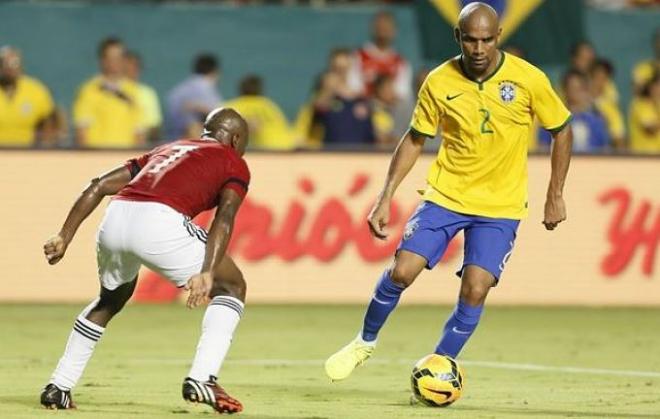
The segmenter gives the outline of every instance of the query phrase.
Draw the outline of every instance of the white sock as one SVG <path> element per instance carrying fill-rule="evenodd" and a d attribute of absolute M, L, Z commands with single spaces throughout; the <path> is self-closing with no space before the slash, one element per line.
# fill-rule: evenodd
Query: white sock
<path fill-rule="evenodd" d="M 376 346 L 377 340 L 369 341 L 364 340 L 362 336 L 362 332 L 361 330 L 358 334 L 356 339 L 361 343 L 370 346 Z"/>
<path fill-rule="evenodd" d="M 83 310 L 76 320 L 69 338 L 63 355 L 60 359 L 50 381 L 62 390 L 70 390 L 76 385 L 93 353 L 96 344 L 106 329 L 84 318 L 99 301 L 95 300 Z"/>
<path fill-rule="evenodd" d="M 188 376 L 199 381 L 208 381 L 211 375 L 216 377 L 228 351 L 235 330 L 242 314 L 244 305 L 240 300 L 227 296 L 217 296 L 208 304 L 202 323 L 202 333 L 197 348 L 196 354 Z"/>

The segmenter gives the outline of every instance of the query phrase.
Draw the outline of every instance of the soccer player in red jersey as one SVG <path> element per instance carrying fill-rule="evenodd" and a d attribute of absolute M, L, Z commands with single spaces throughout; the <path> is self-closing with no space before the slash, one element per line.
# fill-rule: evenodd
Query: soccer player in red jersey
<path fill-rule="evenodd" d="M 45 242 L 44 251 L 49 264 L 54 265 L 62 259 L 79 226 L 107 195 L 113 195 L 97 233 L 97 260 L 101 288 L 99 297 L 88 305 L 76 319 L 65 350 L 48 384 L 41 393 L 41 404 L 49 408 L 66 409 L 75 407 L 71 398 L 71 390 L 78 381 L 108 323 L 123 307 L 134 291 L 140 266 L 144 265 L 160 273 L 178 286 L 190 291 L 186 306 L 192 308 L 208 302 L 202 325 L 202 332 L 191 369 L 183 384 L 183 398 L 188 401 L 208 404 L 219 412 L 241 412 L 242 404 L 228 395 L 216 382 L 218 372 L 227 352 L 244 307 L 246 285 L 240 270 L 225 252 L 231 235 L 235 216 L 248 189 L 250 174 L 243 157 L 248 139 L 248 129 L 245 121 L 234 109 L 218 108 L 207 116 L 201 138 L 180 140 L 156 148 L 143 156 L 129 160 L 123 165 L 93 179 L 73 205 L 59 233 Z M 214 208 L 218 210 L 208 233 L 190 222 L 198 213 Z"/>

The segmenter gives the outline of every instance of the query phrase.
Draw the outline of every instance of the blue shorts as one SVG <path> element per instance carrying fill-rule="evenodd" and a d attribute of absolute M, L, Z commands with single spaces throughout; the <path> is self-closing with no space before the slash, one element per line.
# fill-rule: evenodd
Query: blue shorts
<path fill-rule="evenodd" d="M 475 265 L 489 271 L 498 281 L 512 252 L 517 230 L 520 220 L 493 218 L 463 214 L 454 212 L 429 201 L 424 201 L 419 206 L 406 225 L 402 240 L 396 250 L 406 250 L 424 257 L 427 261 L 426 269 L 432 269 L 440 260 L 445 252 L 450 241 L 460 230 L 464 230 L 464 259 L 461 268 L 456 274 L 460 277 L 465 266 L 470 265 Z"/>

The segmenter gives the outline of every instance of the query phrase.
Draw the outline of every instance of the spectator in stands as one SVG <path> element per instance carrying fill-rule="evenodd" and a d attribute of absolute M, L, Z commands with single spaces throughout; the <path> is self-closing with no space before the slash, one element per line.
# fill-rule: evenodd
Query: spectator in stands
<path fill-rule="evenodd" d="M 398 99 L 392 109 L 392 114 L 394 122 L 394 126 L 393 131 L 397 141 L 407 132 L 410 127 L 410 121 L 417 99 L 417 95 L 424 81 L 430 70 L 425 67 L 421 67 L 414 75 L 412 82 L 412 92 L 414 93 L 413 97 L 406 99 Z M 425 141 L 425 149 L 431 147 L 438 146 L 432 141 Z"/>
<path fill-rule="evenodd" d="M 571 50 L 570 70 L 576 70 L 586 75 L 589 73 L 596 59 L 596 53 L 592 44 L 587 41 L 581 41 L 574 45 Z"/>
<path fill-rule="evenodd" d="M 77 145 L 81 147 L 98 148 L 129 148 L 144 145 L 144 129 L 142 112 L 138 102 L 138 93 L 137 85 L 124 76 L 124 60 L 125 48 L 123 42 L 119 39 L 112 36 L 101 41 L 98 47 L 98 54 L 100 73 L 87 81 L 81 86 L 74 102 L 73 111 L 73 118 L 76 131 L 75 138 Z"/>
<path fill-rule="evenodd" d="M 413 97 L 412 84 L 412 71 L 410 65 L 406 59 L 396 51 L 393 45 L 397 34 L 396 22 L 393 14 L 387 11 L 380 11 L 373 17 L 371 29 L 371 40 L 353 54 L 351 69 L 349 76 L 349 84 L 352 88 L 368 95 L 372 95 L 374 90 L 374 84 L 378 76 L 388 76 L 393 78 L 395 92 L 398 100 L 409 100 Z"/>
<path fill-rule="evenodd" d="M 239 84 L 240 96 L 225 103 L 225 107 L 230 107 L 239 112 L 248 123 L 250 135 L 250 147 L 259 149 L 280 150 L 287 150 L 295 148 L 294 139 L 286 117 L 277 104 L 270 99 L 264 96 L 262 79 L 255 75 L 248 75 L 241 80 Z"/>
<path fill-rule="evenodd" d="M 660 154 L 660 72 L 656 72 L 652 78 L 643 86 L 639 95 L 632 100 L 629 115 L 630 137 L 630 150 L 639 153 L 647 153 Z"/>
<path fill-rule="evenodd" d="M 374 144 L 376 140 L 372 119 L 372 106 L 369 100 L 361 92 L 354 89 L 348 84 L 348 74 L 351 63 L 351 55 L 348 49 L 341 48 L 331 51 L 328 70 L 321 77 L 319 92 L 314 101 L 314 120 L 318 122 L 323 129 L 323 142 L 324 146 L 340 144 Z"/>
<path fill-rule="evenodd" d="M 605 119 L 610 137 L 613 145 L 618 149 L 624 148 L 625 144 L 625 130 L 622 113 L 619 107 L 618 98 L 618 93 L 613 82 L 614 68 L 610 61 L 603 59 L 597 59 L 592 67 L 590 74 L 590 82 L 592 93 L 595 103 L 597 109 Z"/>
<path fill-rule="evenodd" d="M 320 122 L 314 118 L 314 103 L 320 92 L 322 78 L 325 73 L 317 76 L 313 84 L 311 94 L 311 99 L 306 102 L 300 107 L 295 120 L 293 128 L 294 142 L 305 148 L 321 148 L 324 134 Z"/>
<path fill-rule="evenodd" d="M 641 62 L 636 65 L 633 70 L 633 83 L 636 93 L 640 93 L 647 84 L 649 80 L 651 80 L 655 73 L 660 72 L 660 27 L 655 32 L 653 38 L 653 42 L 654 58 L 649 59 Z"/>
<path fill-rule="evenodd" d="M 217 88 L 220 77 L 220 64 L 218 59 L 214 54 L 204 53 L 197 56 L 194 60 L 192 69 L 193 74 L 173 88 L 167 96 L 167 105 L 166 122 L 168 129 L 168 139 L 174 139 L 186 137 L 197 137 L 203 126 L 205 116 L 222 102 L 222 98 Z"/>
<path fill-rule="evenodd" d="M 572 115 L 571 125 L 573 133 L 573 148 L 574 152 L 597 153 L 609 150 L 610 140 L 605 120 L 595 108 L 590 90 L 588 77 L 580 71 L 574 69 L 567 71 L 562 80 L 562 86 L 565 93 L 566 104 Z M 549 132 L 542 129 L 539 134 L 539 145 L 546 149 L 550 147 L 551 137 Z"/>
<path fill-rule="evenodd" d="M 373 122 L 374 132 L 378 145 L 385 147 L 389 147 L 395 145 L 398 139 L 394 132 L 395 124 L 393 114 L 397 104 L 397 97 L 394 88 L 394 80 L 391 76 L 381 75 L 374 81 L 374 90 L 372 102 L 373 106 Z"/>
<path fill-rule="evenodd" d="M 29 147 L 42 144 L 52 145 L 57 139 L 55 107 L 50 93 L 47 87 L 38 80 L 23 74 L 21 51 L 9 46 L 0 47 L 0 146 L 21 147 Z"/>
<path fill-rule="evenodd" d="M 138 104 L 141 108 L 146 132 L 146 140 L 150 143 L 154 143 L 158 141 L 162 122 L 162 115 L 158 95 L 154 88 L 140 81 L 143 66 L 141 57 L 136 51 L 127 51 L 124 57 L 125 73 L 127 78 L 133 81 L 137 86 L 137 100 Z"/>
<path fill-rule="evenodd" d="M 625 134 L 622 115 L 618 107 L 618 91 L 612 79 L 613 71 L 613 67 L 609 61 L 601 59 L 597 59 L 596 51 L 591 43 L 587 41 L 580 41 L 572 47 L 569 73 L 576 72 L 583 74 L 586 78 L 591 90 L 591 98 L 594 102 L 592 106 L 596 108 L 601 115 L 605 119 L 609 134 L 611 136 L 613 145 L 618 148 L 622 148 L 624 144 L 624 138 Z M 573 75 L 568 78 L 574 79 Z M 595 76 L 597 80 L 592 80 Z M 563 95 L 567 96 L 566 91 Z"/>

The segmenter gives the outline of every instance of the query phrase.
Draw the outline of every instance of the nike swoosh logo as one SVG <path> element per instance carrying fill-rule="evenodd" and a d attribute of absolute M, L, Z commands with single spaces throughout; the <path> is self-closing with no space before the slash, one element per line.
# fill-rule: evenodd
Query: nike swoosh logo
<path fill-rule="evenodd" d="M 447 94 L 446 98 L 449 102 L 450 101 L 462 95 L 464 93 L 460 93 L 452 96 L 448 95 Z"/>
<path fill-rule="evenodd" d="M 454 332 L 460 334 L 466 335 L 472 333 L 469 331 L 462 331 L 460 330 L 455 327 L 453 327 L 452 330 Z"/>
<path fill-rule="evenodd" d="M 373 299 L 375 301 L 379 303 L 380 304 L 385 305 L 389 305 L 389 303 L 384 301 L 379 300 L 378 298 L 374 296 Z"/>
<path fill-rule="evenodd" d="M 447 397 L 448 398 L 452 396 L 452 392 L 448 391 L 441 391 L 428 388 L 424 387 L 424 389 L 433 393 L 443 395 Z"/>

